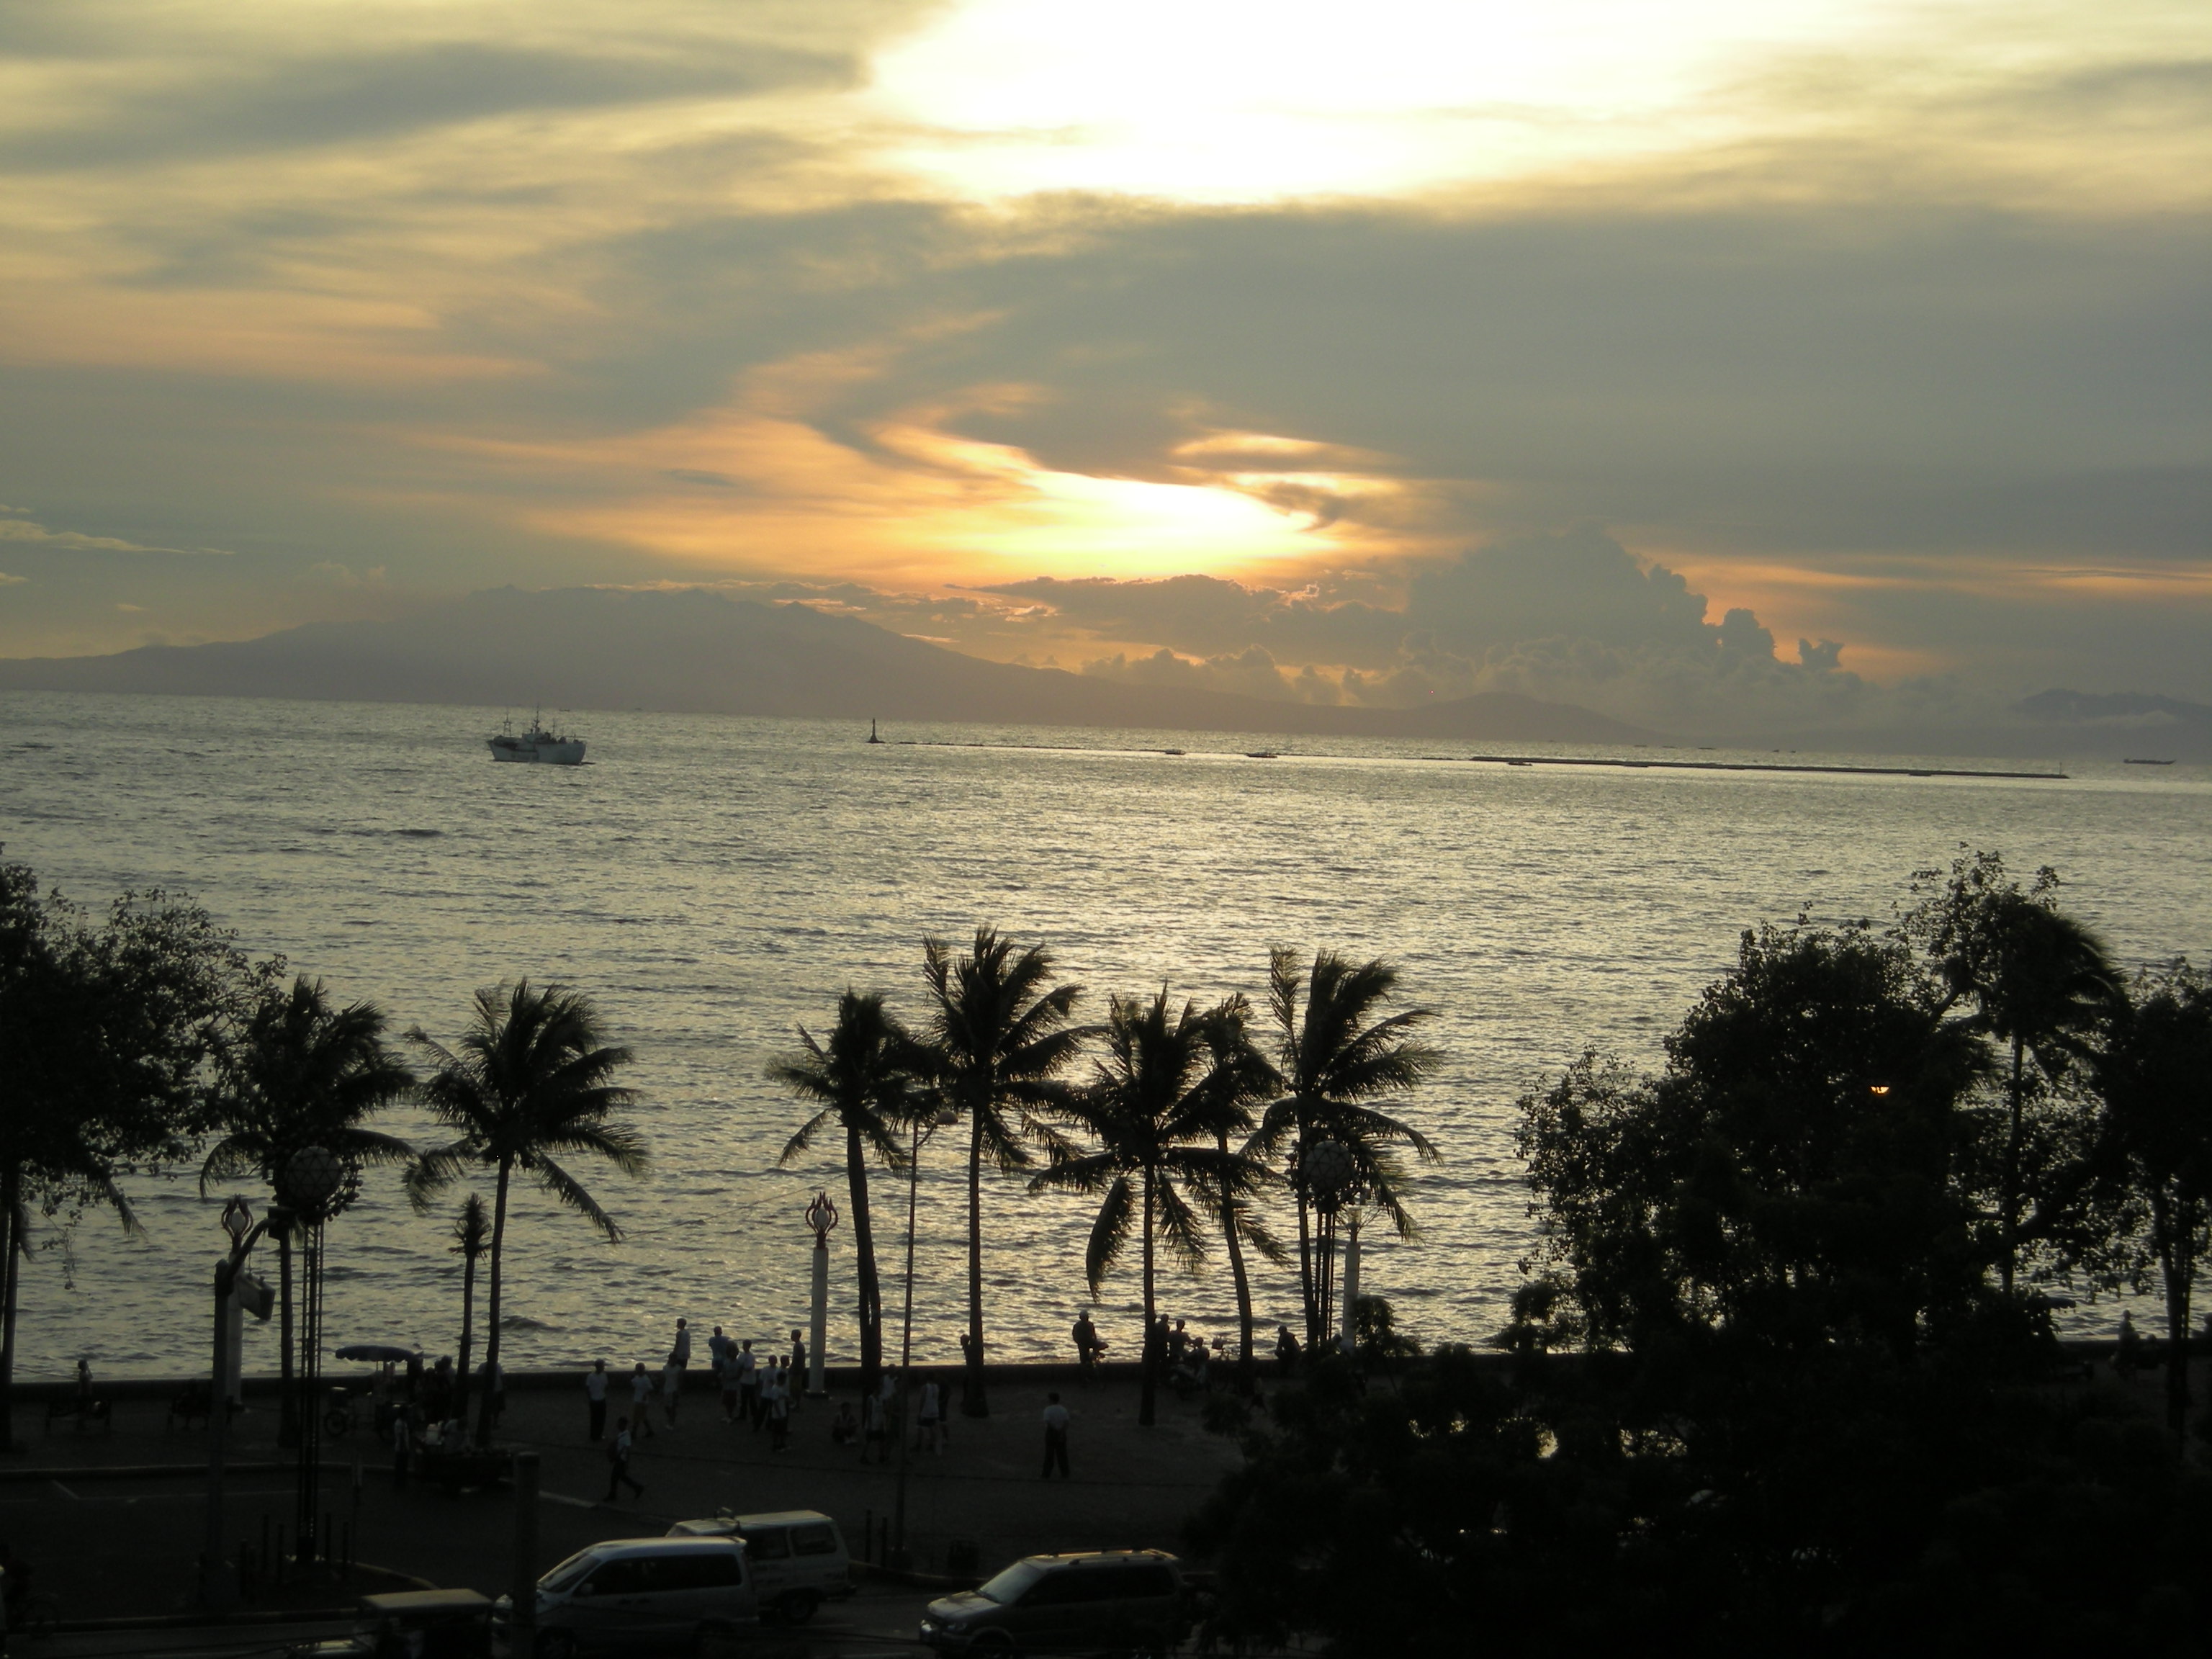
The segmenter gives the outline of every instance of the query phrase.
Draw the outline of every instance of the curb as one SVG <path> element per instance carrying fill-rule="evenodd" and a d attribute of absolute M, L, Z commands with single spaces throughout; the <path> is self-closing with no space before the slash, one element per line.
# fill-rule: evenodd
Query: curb
<path fill-rule="evenodd" d="M 58 1620 L 54 1627 L 57 1633 L 117 1632 L 140 1630 L 179 1629 L 343 1622 L 355 1618 L 359 1611 L 357 1604 L 330 1608 L 278 1609 L 249 1609 L 226 1614 L 186 1613 L 123 1616 L 102 1619 Z M 442 1588 L 419 1577 L 358 1561 L 355 1570 L 377 1573 L 420 1591 Z"/>
<path fill-rule="evenodd" d="M 52 1481 L 64 1483 L 76 1481 L 206 1477 L 209 1465 L 201 1462 L 189 1464 L 112 1466 L 93 1464 L 24 1468 L 0 1464 L 0 1481 Z M 292 1462 L 225 1462 L 225 1475 L 285 1474 L 295 1472 L 300 1466 Z M 319 1465 L 323 1474 L 350 1474 L 355 1464 L 325 1462 Z"/>

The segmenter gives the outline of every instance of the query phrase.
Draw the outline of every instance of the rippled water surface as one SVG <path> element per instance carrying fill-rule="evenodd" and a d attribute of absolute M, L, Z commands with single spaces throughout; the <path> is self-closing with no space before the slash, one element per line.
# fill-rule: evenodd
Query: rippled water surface
<path fill-rule="evenodd" d="M 281 951 L 345 999 L 374 998 L 398 1027 L 457 1034 L 473 987 L 519 975 L 574 983 L 597 999 L 612 1035 L 632 1047 L 655 1171 L 643 1181 L 585 1172 L 628 1234 L 615 1246 L 535 1194 L 522 1200 L 508 1251 L 507 1358 L 516 1366 L 658 1357 L 677 1315 L 765 1338 L 802 1320 L 809 1241 L 799 1213 L 816 1187 L 842 1179 L 826 1156 L 776 1167 L 799 1112 L 762 1070 L 847 985 L 882 988 L 918 1016 L 920 940 L 987 922 L 1048 946 L 1099 1011 L 1109 990 L 1259 994 L 1271 944 L 1393 957 L 1449 1062 L 1405 1111 L 1447 1154 L 1413 1189 L 1424 1237 L 1370 1247 L 1364 1277 L 1421 1336 L 1478 1340 L 1497 1327 L 1528 1234 L 1510 1137 L 1516 1096 L 1589 1045 L 1647 1059 L 1750 924 L 1892 914 L 1913 869 L 1947 862 L 1961 842 L 2063 870 L 2070 902 L 2130 963 L 2212 946 L 2205 774 L 2096 768 L 2060 782 L 1492 767 L 1437 757 L 1437 744 L 1331 743 L 1332 757 L 1246 757 L 1282 738 L 940 728 L 891 734 L 938 741 L 867 747 L 849 725 L 608 714 L 580 720 L 592 762 L 578 769 L 494 765 L 482 743 L 489 712 L 434 708 L 10 694 L 0 696 L 0 833 L 8 854 L 88 902 L 129 884 L 190 890 L 258 953 Z M 64 1375 L 83 1352 L 105 1373 L 182 1373 L 199 1364 L 216 1217 L 188 1178 L 137 1182 L 147 1234 L 133 1242 L 97 1218 L 27 1269 L 21 1328 L 24 1375 Z M 331 1228 L 330 1337 L 453 1347 L 459 1321 L 459 1266 L 444 1250 L 451 1204 L 419 1218 L 374 1174 L 366 1200 Z M 1060 1352 L 1082 1294 L 1083 1206 L 994 1179 L 988 1190 L 991 1340 L 1005 1358 Z M 945 1147 L 921 1176 L 917 1357 L 951 1358 L 961 1315 L 960 1194 Z M 1227 1274 L 1167 1281 L 1167 1300 L 1198 1329 L 1229 1329 Z M 1135 1285 L 1127 1275 L 1109 1284 L 1101 1328 L 1129 1344 Z M 833 1355 L 851 1348 L 848 1228 L 840 1233 Z M 890 1268 L 902 1222 L 903 1183 L 880 1177 L 878 1229 Z M 1293 1283 L 1262 1269 L 1262 1311 L 1288 1317 Z M 250 1365 L 274 1364 L 270 1334 L 255 1332 Z M 404 1110 L 387 1127 L 423 1139 L 431 1127 Z"/>

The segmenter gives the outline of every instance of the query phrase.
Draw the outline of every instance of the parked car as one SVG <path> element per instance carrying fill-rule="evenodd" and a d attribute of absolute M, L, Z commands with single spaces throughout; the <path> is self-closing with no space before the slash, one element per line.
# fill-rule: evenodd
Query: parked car
<path fill-rule="evenodd" d="M 764 1615 L 787 1624 L 805 1623 L 823 1601 L 848 1599 L 856 1589 L 850 1557 L 836 1522 L 824 1513 L 800 1510 L 736 1516 L 726 1510 L 713 1517 L 680 1522 L 672 1528 L 668 1536 L 738 1537 L 743 1540 L 757 1597 Z"/>
<path fill-rule="evenodd" d="M 1184 1588 L 1176 1557 L 1149 1549 L 1030 1556 L 1009 1566 L 977 1589 L 931 1601 L 920 1625 L 921 1642 L 946 1653 L 1003 1654 L 1105 1650 L 1168 1650 L 1183 1640 L 1188 1623 Z"/>
<path fill-rule="evenodd" d="M 293 1645 L 286 1650 L 289 1659 L 490 1659 L 494 1602 L 473 1589 L 462 1589 L 386 1593 L 363 1596 L 358 1603 L 354 1633 L 350 1638 Z"/>
<path fill-rule="evenodd" d="M 742 1542 L 733 1538 L 662 1538 L 606 1540 L 580 1550 L 540 1577 L 536 1592 L 536 1659 L 574 1659 L 577 1654 L 655 1646 L 702 1647 L 758 1623 L 758 1607 Z M 503 1627 L 512 1623 L 509 1598 L 500 1598 L 497 1616 Z"/>

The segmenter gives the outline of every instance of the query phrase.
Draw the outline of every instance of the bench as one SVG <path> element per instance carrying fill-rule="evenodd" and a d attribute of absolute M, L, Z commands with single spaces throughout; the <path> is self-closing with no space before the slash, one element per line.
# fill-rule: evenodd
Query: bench
<path fill-rule="evenodd" d="M 46 1413 L 46 1433 L 52 1434 L 56 1420 L 66 1419 L 73 1421 L 79 1432 L 82 1432 L 88 1425 L 97 1424 L 106 1432 L 112 1432 L 112 1404 L 105 1400 L 81 1401 L 73 1396 L 48 1400 Z"/>

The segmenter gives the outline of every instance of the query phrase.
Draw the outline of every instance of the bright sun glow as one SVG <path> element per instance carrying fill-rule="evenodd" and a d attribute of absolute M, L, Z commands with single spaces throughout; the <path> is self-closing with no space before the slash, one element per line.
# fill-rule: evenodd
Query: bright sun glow
<path fill-rule="evenodd" d="M 1632 148 L 1662 146 L 1715 136 L 1715 118 L 1683 113 L 1699 93 L 1753 55 L 1856 41 L 1896 13 L 1893 8 L 1833 0 L 1751 4 L 1741 0 L 1563 0 L 1542 8 L 1496 0 L 1376 0 L 1355 9 L 1300 0 L 1127 0 L 1109 10 L 1007 0 L 969 0 L 939 26 L 878 59 L 878 94 L 902 118 L 932 130 L 908 143 L 903 160 L 961 188 L 983 194 L 1069 187 L 1218 199 L 1416 187 Z"/>

